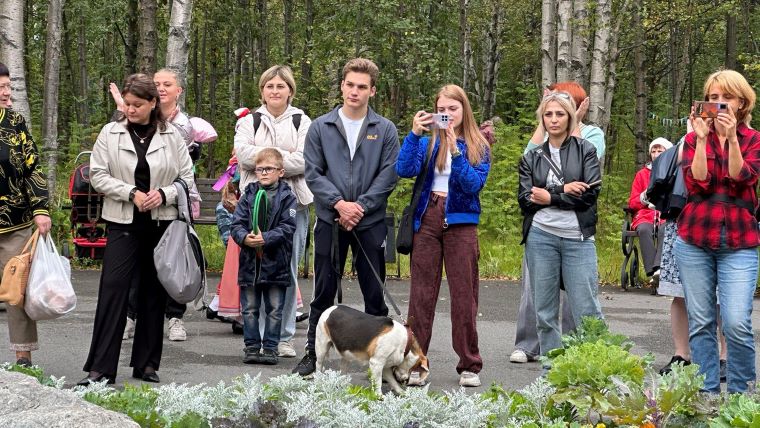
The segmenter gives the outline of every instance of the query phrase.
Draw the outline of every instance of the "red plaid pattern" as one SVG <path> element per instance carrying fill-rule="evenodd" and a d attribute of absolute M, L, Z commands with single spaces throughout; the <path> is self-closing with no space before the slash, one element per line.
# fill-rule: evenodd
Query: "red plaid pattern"
<path fill-rule="evenodd" d="M 728 151 L 723 152 L 716 133 L 711 131 L 708 136 L 706 150 L 708 172 L 705 181 L 696 180 L 692 175 L 691 168 L 696 148 L 696 134 L 692 132 L 686 136 L 683 150 L 682 165 L 687 189 L 690 195 L 700 195 L 706 199 L 715 194 L 721 194 L 734 199 L 745 201 L 757 208 L 756 186 L 760 169 L 760 132 L 749 128 L 743 123 L 737 126 L 737 135 L 744 163 L 737 179 L 730 179 L 728 169 Z M 718 249 L 720 245 L 720 234 L 723 226 L 726 230 L 727 245 L 733 249 L 758 247 L 760 241 L 760 235 L 754 213 L 735 204 L 711 200 L 704 200 L 699 202 L 689 201 L 678 218 L 678 235 L 685 241 L 702 248 Z"/>

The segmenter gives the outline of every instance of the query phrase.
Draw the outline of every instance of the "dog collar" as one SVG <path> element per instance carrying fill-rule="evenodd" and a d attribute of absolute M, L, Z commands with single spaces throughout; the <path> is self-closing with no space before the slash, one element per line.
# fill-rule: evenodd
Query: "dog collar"
<path fill-rule="evenodd" d="M 404 352 L 404 357 L 406 357 L 409 352 L 410 352 L 414 335 L 412 330 L 410 326 L 409 325 L 405 325 L 405 327 L 407 331 L 407 343 Z"/>

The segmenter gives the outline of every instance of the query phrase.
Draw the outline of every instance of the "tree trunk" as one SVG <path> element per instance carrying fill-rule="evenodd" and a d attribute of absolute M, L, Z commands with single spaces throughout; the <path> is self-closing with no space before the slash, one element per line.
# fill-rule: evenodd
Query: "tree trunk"
<path fill-rule="evenodd" d="M 211 120 L 215 120 L 217 106 L 216 91 L 218 72 L 218 68 L 217 49 L 213 48 L 212 47 L 211 52 L 210 64 L 211 68 L 210 72 L 209 91 L 210 112 L 209 116 Z M 214 152 L 215 142 L 208 143 L 207 166 L 207 173 L 209 177 L 215 176 L 215 159 Z"/>
<path fill-rule="evenodd" d="M 559 0 L 557 16 L 558 17 L 557 40 L 557 50 L 556 79 L 558 82 L 570 80 L 571 75 L 570 71 L 571 61 L 571 53 L 572 31 L 571 21 L 573 17 L 573 0 Z"/>
<path fill-rule="evenodd" d="M 32 130 L 31 112 L 28 97 L 25 75 L 25 60 L 24 15 L 25 0 L 1 0 L 0 5 L 0 57 L 9 69 L 12 86 L 13 109 L 23 115 L 27 123 L 28 128 Z"/>
<path fill-rule="evenodd" d="M 587 5 L 588 0 L 574 0 L 573 7 L 573 26 L 570 73 L 570 79 L 575 81 L 580 84 L 583 88 L 588 88 L 589 77 L 588 76 L 590 37 L 590 33 Z"/>
<path fill-rule="evenodd" d="M 293 2 L 290 0 L 283 0 L 283 38 L 285 63 L 292 64 L 293 59 L 292 54 L 292 41 L 291 24 L 293 17 Z"/>
<path fill-rule="evenodd" d="M 460 47 L 463 60 L 462 79 L 462 88 L 467 92 L 471 92 L 473 72 L 473 64 L 471 40 L 471 30 L 468 22 L 467 11 L 469 0 L 459 0 L 459 13 L 460 35 Z"/>
<path fill-rule="evenodd" d="M 192 60 L 193 84 L 194 106 L 194 116 L 201 116 L 201 91 L 200 76 L 203 70 L 199 69 L 198 52 L 199 39 L 198 30 L 196 30 L 194 34 L 194 43 L 192 43 L 192 54 L 193 52 Z"/>
<path fill-rule="evenodd" d="M 590 83 L 590 105 L 588 115 L 588 122 L 599 125 L 604 117 L 605 111 L 605 100 L 607 88 L 607 77 L 609 53 L 609 42 L 611 35 L 610 27 L 611 17 L 611 0 L 599 0 L 597 4 L 596 17 L 597 30 L 596 28 L 591 68 Z"/>
<path fill-rule="evenodd" d="M 555 22 L 556 0 L 542 0 L 541 48 L 542 66 L 542 78 L 541 83 L 544 88 L 556 82 L 556 64 L 555 59 L 556 47 L 554 43 L 555 31 Z M 603 2 L 607 0 L 599 0 Z"/>
<path fill-rule="evenodd" d="M 87 40 L 85 20 L 83 15 L 79 15 L 79 25 L 77 30 L 78 36 L 77 46 L 78 56 L 78 62 L 80 85 L 80 97 L 79 104 L 82 114 L 82 122 L 85 127 L 89 127 L 89 106 L 88 98 L 89 94 L 88 90 L 89 86 L 89 81 L 87 63 Z"/>
<path fill-rule="evenodd" d="M 258 64 L 260 69 L 259 72 L 262 72 L 269 67 L 268 54 L 268 33 L 270 30 L 267 25 L 267 0 L 256 0 L 256 8 L 259 26 L 258 27 L 258 36 L 257 40 L 258 44 L 257 50 Z"/>
<path fill-rule="evenodd" d="M 42 138 L 44 142 L 45 152 L 48 157 L 48 165 L 47 182 L 51 197 L 55 195 L 56 170 L 58 159 L 58 101 L 60 77 L 60 71 L 62 15 L 65 0 L 48 0 L 46 47 L 44 77 L 44 90 L 42 122 Z"/>
<path fill-rule="evenodd" d="M 499 47 L 503 25 L 503 8 L 498 0 L 493 3 L 493 10 L 487 36 L 487 57 L 484 84 L 483 109 L 483 120 L 490 119 L 493 115 L 493 110 L 495 103 L 495 98 L 496 86 L 501 55 Z"/>
<path fill-rule="evenodd" d="M 642 24 L 641 13 L 642 4 L 641 0 L 637 0 L 634 4 L 634 8 L 632 16 L 632 25 L 634 29 L 635 38 L 634 59 L 634 70 L 635 80 L 634 87 L 635 93 L 634 134 L 636 141 L 636 159 L 637 169 L 646 163 L 646 154 L 647 136 L 646 123 L 648 111 L 648 103 L 646 86 L 645 81 L 647 73 L 645 66 L 645 60 L 644 45 L 646 41 L 646 35 Z"/>
<path fill-rule="evenodd" d="M 303 88 L 307 88 L 312 84 L 311 77 L 311 53 L 313 45 L 314 8 L 313 0 L 305 0 L 306 18 L 305 27 L 305 37 L 303 49 L 303 53 L 300 66 L 301 68 L 301 81 L 299 87 Z"/>
<path fill-rule="evenodd" d="M 192 12 L 193 0 L 173 0 L 172 5 L 167 45 L 166 64 L 167 68 L 176 72 L 178 76 L 178 80 L 183 87 L 186 87 L 187 67 L 189 51 L 191 43 L 190 36 L 190 28 L 192 17 Z M 178 102 L 181 108 L 184 109 L 185 97 L 183 91 Z"/>
<path fill-rule="evenodd" d="M 138 15 L 138 0 L 128 0 L 128 10 L 126 18 L 127 28 L 126 26 L 125 43 L 125 65 L 124 63 L 125 77 L 136 72 L 137 68 L 138 32 L 139 32 Z"/>
<path fill-rule="evenodd" d="M 139 27 L 138 58 L 139 63 L 138 70 L 142 73 L 150 74 L 156 72 L 158 38 L 157 37 L 156 18 L 157 4 L 156 0 L 139 0 L 139 9 L 140 15 L 138 29 Z"/>
<path fill-rule="evenodd" d="M 725 67 L 729 69 L 736 69 L 737 65 L 736 57 L 737 41 L 737 34 L 736 27 L 737 29 L 736 15 L 730 12 L 726 20 L 726 39 L 725 62 Z"/>

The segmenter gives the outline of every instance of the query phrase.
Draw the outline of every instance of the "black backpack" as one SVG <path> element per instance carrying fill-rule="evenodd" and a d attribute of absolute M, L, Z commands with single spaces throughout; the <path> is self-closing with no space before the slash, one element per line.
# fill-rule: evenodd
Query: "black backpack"
<path fill-rule="evenodd" d="M 253 112 L 252 114 L 254 125 L 254 136 L 259 129 L 261 122 L 261 118 L 262 114 L 259 112 Z M 298 131 L 300 125 L 302 114 L 294 114 L 291 118 L 296 131 Z"/>

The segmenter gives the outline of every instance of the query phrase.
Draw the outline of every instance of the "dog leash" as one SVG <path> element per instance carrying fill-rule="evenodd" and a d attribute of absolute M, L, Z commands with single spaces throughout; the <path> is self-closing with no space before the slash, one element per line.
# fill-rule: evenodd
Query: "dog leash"
<path fill-rule="evenodd" d="M 351 232 L 357 243 L 362 253 L 367 261 L 370 268 L 376 279 L 380 285 L 383 291 L 383 295 L 393 308 L 395 312 L 402 320 L 406 321 L 402 315 L 401 312 L 390 294 L 387 290 L 385 280 L 382 279 L 375 268 L 372 264 L 356 233 L 356 231 L 352 228 Z"/>

